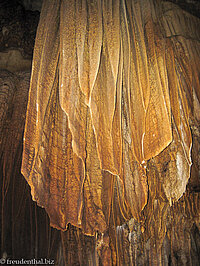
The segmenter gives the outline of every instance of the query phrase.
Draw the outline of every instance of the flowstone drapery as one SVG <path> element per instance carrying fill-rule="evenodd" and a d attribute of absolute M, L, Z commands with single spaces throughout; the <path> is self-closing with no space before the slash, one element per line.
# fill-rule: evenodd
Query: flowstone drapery
<path fill-rule="evenodd" d="M 148 191 L 146 170 L 148 160 L 154 158 L 155 167 L 159 169 L 160 177 L 164 191 L 170 203 L 179 199 L 183 194 L 190 175 L 192 138 L 188 120 L 193 113 L 193 94 L 199 100 L 199 69 L 193 67 L 193 61 L 199 61 L 199 34 L 194 26 L 199 22 L 197 18 L 191 18 L 191 23 L 187 24 L 188 14 L 181 10 L 175 11 L 170 9 L 173 5 L 166 3 L 156 5 L 151 1 L 117 1 L 45 1 L 42 10 L 36 38 L 24 140 L 24 148 L 22 166 L 22 172 L 31 187 L 33 199 L 46 209 L 50 216 L 52 226 L 66 230 L 68 222 L 79 227 L 87 234 L 93 235 L 97 231 L 104 232 L 108 229 L 107 218 L 103 210 L 105 201 L 109 210 L 113 193 L 113 185 L 117 189 L 120 206 L 127 205 L 132 216 L 138 219 L 142 210 L 146 204 Z M 105 195 L 104 185 L 113 181 Z M 169 18 L 169 14 L 176 18 L 172 22 Z M 126 216 L 121 207 L 122 216 Z M 187 49 L 192 45 L 193 49 Z"/>
<path fill-rule="evenodd" d="M 103 1 L 66 1 L 44 1 L 36 38 L 26 118 L 22 163 L 22 172 L 30 186 L 33 199 L 47 211 L 52 226 L 68 232 L 61 233 L 62 245 L 62 255 L 68 265 L 76 260 L 82 265 L 86 261 L 95 262 L 99 257 L 102 264 L 134 265 L 143 265 L 148 262 L 154 264 L 168 263 L 170 255 L 172 262 L 192 263 L 190 250 L 194 250 L 193 233 L 199 226 L 199 112 L 200 88 L 199 84 L 200 68 L 200 45 L 199 20 L 171 3 L 158 1 L 131 1 L 127 0 Z M 14 121 L 20 111 L 16 106 L 11 113 L 15 87 L 8 82 L 9 89 L 4 86 L 0 95 L 2 132 L 1 167 L 3 175 L 3 193 L 5 202 L 12 166 L 15 160 L 8 155 L 11 148 L 18 154 L 17 141 L 23 132 L 17 135 L 16 126 L 8 118 Z M 70 257 L 70 239 L 74 239 L 74 246 L 78 247 L 78 257 Z M 186 186 L 191 175 L 191 181 L 186 192 Z M 20 117 L 21 124 L 23 128 L 24 117 Z M 19 84 L 20 76 L 9 79 L 16 79 Z M 181 245 L 176 245 L 179 237 Z M 184 245 L 185 240 L 192 244 Z M 87 245 L 93 248 L 88 251 Z"/>

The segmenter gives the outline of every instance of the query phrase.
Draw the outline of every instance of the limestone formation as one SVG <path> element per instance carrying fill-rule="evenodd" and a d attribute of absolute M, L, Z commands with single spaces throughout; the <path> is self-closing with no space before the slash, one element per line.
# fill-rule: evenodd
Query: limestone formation
<path fill-rule="evenodd" d="M 54 1 L 46 0 L 43 5 L 36 37 L 30 82 L 28 73 L 22 72 L 13 74 L 7 71 L 0 72 L 0 144 L 0 164 L 2 193 L 1 200 L 1 249 L 15 258 L 22 256 L 19 250 L 25 250 L 26 257 L 47 257 L 55 260 L 55 265 L 197 265 L 200 258 L 200 154 L 200 38 L 199 19 L 170 2 L 147 0 L 138 1 L 134 0 L 104 0 Z M 53 230 L 49 225 L 47 214 L 31 201 L 30 192 L 33 200 L 47 212 Z M 24 241 L 16 243 L 21 231 Z M 13 210 L 5 212 L 11 205 Z M 19 167 L 27 182 L 22 178 Z M 27 233 L 28 229 L 31 233 L 31 239 Z M 25 245 L 30 239 L 30 246 Z M 7 240 L 11 237 L 11 243 Z"/>

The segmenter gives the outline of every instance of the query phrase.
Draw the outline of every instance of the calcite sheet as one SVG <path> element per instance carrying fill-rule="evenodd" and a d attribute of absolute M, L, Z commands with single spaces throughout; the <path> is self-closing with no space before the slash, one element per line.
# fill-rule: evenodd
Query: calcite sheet
<path fill-rule="evenodd" d="M 75 1 L 47 0 L 43 5 L 36 37 L 25 128 L 22 164 L 22 173 L 30 186 L 33 199 L 48 212 L 52 226 L 65 231 L 69 223 L 81 229 L 88 235 L 93 235 L 97 232 L 106 233 L 112 221 L 117 225 L 132 217 L 139 221 L 141 213 L 147 203 L 149 188 L 149 179 L 154 171 L 161 183 L 166 199 L 171 204 L 179 199 L 185 191 L 190 174 L 192 137 L 189 122 L 199 123 L 199 117 L 194 114 L 194 110 L 199 110 L 199 61 L 199 31 L 193 26 L 199 23 L 199 19 L 193 17 L 181 9 L 177 11 L 171 3 L 159 3 L 155 6 L 152 0 L 137 1 L 121 0 L 99 1 L 79 0 Z M 160 212 L 165 212 L 165 203 L 158 202 Z M 163 228 L 163 237 L 159 236 L 163 242 L 165 232 Z M 150 160 L 151 169 L 147 168 Z M 173 23 L 169 18 L 173 16 Z M 187 17 L 191 23 L 187 24 Z"/>

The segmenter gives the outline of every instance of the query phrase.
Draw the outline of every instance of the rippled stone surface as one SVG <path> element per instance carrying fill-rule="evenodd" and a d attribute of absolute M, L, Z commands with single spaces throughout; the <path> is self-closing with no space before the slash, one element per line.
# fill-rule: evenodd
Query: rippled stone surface
<path fill-rule="evenodd" d="M 32 234 L 31 249 L 26 251 L 27 257 L 31 254 L 44 255 L 56 259 L 58 265 L 74 265 L 95 264 L 111 265 L 180 264 L 192 265 L 199 262 L 199 192 L 200 188 L 199 175 L 199 50 L 199 19 L 194 17 L 170 3 L 164 2 L 154 7 L 151 1 L 117 1 L 113 10 L 106 0 L 95 6 L 85 1 L 70 4 L 70 10 L 66 3 L 48 3 L 42 12 L 36 40 L 29 94 L 28 106 L 26 106 L 29 86 L 28 73 L 14 74 L 7 72 L 1 72 L 0 112 L 2 127 L 1 133 L 2 213 L 2 252 L 9 249 L 14 259 L 17 255 L 16 235 L 22 230 L 27 242 L 26 226 L 20 227 L 20 223 L 28 210 L 28 225 Z M 31 188 L 31 193 L 34 200 L 48 212 L 51 225 L 67 232 L 61 232 L 49 228 L 48 220 L 43 212 L 31 202 L 28 188 L 19 172 L 21 162 L 22 140 L 26 109 L 27 109 L 22 166 L 22 171 Z M 51 251 L 42 253 L 42 244 L 48 239 L 49 247 L 54 247 Z M 13 233 L 13 248 L 8 243 L 10 225 Z M 18 202 L 28 201 L 26 207 L 18 209 Z M 12 205 L 12 211 L 6 214 L 6 209 Z M 33 236 L 36 229 L 37 237 Z M 49 230 L 47 235 L 43 230 Z"/>

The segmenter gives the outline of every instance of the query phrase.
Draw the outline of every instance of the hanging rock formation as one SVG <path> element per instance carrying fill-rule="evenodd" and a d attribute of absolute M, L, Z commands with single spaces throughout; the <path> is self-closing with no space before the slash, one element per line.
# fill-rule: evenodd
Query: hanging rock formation
<path fill-rule="evenodd" d="M 105 232 L 108 227 L 103 209 L 103 199 L 108 196 L 104 194 L 103 179 L 117 179 L 120 201 L 129 206 L 132 216 L 137 219 L 147 202 L 148 188 L 147 184 L 146 163 L 149 159 L 153 160 L 159 173 L 165 193 L 170 203 L 179 199 L 185 191 L 190 174 L 192 138 L 188 120 L 193 115 L 193 93 L 199 100 L 199 32 L 195 29 L 199 19 L 192 17 L 188 24 L 188 14 L 181 10 L 174 11 L 172 4 L 166 3 L 154 6 L 152 1 L 118 1 L 57 1 L 44 3 L 37 32 L 26 122 L 22 168 L 22 172 L 31 187 L 33 199 L 47 209 L 53 226 L 65 230 L 70 223 L 83 229 L 86 234 L 93 235 L 95 231 Z M 109 196 L 113 193 L 110 186 Z"/>
<path fill-rule="evenodd" d="M 26 103 L 29 82 L 24 83 L 23 74 L 1 73 L 2 84 L 0 97 L 1 139 L 2 204 L 2 217 L 15 217 L 15 213 L 5 216 L 5 207 L 14 201 L 6 198 L 8 187 L 12 176 L 20 176 L 19 171 L 21 160 L 22 136 L 25 122 L 22 162 L 22 173 L 30 186 L 32 198 L 39 206 L 44 207 L 50 219 L 50 225 L 65 232 L 51 231 L 56 240 L 54 244 L 49 234 L 40 236 L 49 240 L 48 256 L 55 259 L 57 264 L 76 265 L 164 265 L 180 263 L 186 265 L 198 264 L 200 207 L 200 160 L 199 156 L 200 144 L 199 134 L 200 90 L 199 80 L 200 74 L 200 45 L 199 18 L 195 17 L 171 3 L 150 0 L 136 1 L 123 0 L 107 1 L 102 0 L 54 1 L 44 1 L 36 38 L 27 108 Z M 35 245 L 30 252 L 36 256 L 39 245 L 33 236 L 32 241 Z M 3 236 L 1 246 L 6 248 L 6 235 Z M 25 196 L 28 200 L 28 187 L 24 185 Z M 2 233 L 9 229 L 3 222 Z M 34 218 L 37 224 L 45 218 Z M 16 151 L 12 156 L 7 155 L 11 150 Z M 22 110 L 13 104 L 21 103 Z M 54 248 L 54 252 L 49 252 L 51 244 Z M 20 120 L 21 125 L 12 123 Z M 18 94 L 23 100 L 17 100 Z M 13 175 L 13 166 L 17 169 Z M 15 157 L 18 161 L 15 167 Z M 43 227 L 48 228 L 48 222 Z"/>

